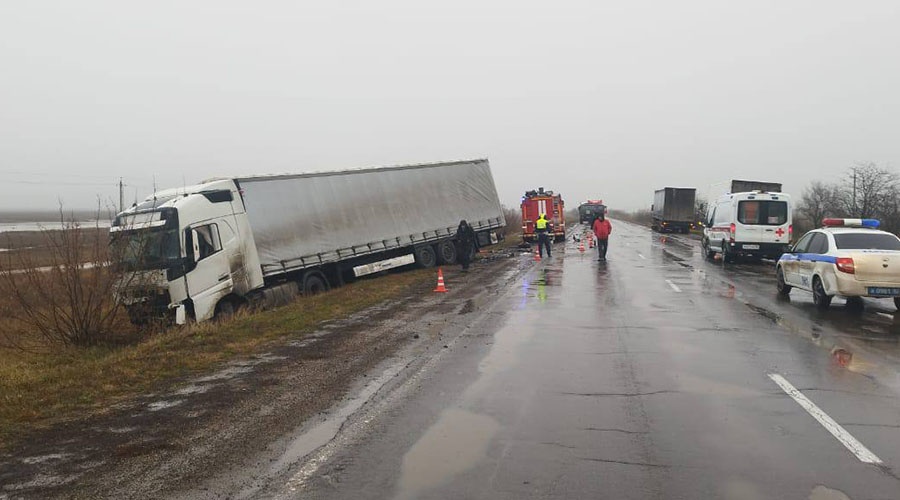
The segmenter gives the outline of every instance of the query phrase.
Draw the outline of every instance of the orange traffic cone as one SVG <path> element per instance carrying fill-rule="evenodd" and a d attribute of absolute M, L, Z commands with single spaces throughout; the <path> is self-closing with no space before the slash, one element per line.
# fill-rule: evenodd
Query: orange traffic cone
<path fill-rule="evenodd" d="M 434 292 L 444 293 L 449 291 L 445 286 L 444 280 L 441 267 L 438 271 L 437 286 Z"/>
<path fill-rule="evenodd" d="M 539 246 L 535 246 L 534 259 L 534 261 L 541 261 L 541 258 L 539 250 Z"/>

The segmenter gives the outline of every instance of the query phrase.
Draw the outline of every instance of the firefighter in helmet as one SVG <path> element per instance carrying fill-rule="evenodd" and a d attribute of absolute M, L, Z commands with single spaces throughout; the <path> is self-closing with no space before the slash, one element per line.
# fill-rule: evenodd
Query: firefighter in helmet
<path fill-rule="evenodd" d="M 539 254 L 543 258 L 543 251 L 545 247 L 547 252 L 547 257 L 551 257 L 551 250 L 549 233 L 552 228 L 552 223 L 546 218 L 546 214 L 542 213 L 535 223 L 535 230 L 537 234 L 537 238 Z"/>

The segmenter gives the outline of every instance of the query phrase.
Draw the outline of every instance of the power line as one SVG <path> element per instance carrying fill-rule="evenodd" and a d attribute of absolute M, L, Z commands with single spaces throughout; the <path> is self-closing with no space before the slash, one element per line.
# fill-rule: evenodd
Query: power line
<path fill-rule="evenodd" d="M 113 187 L 118 184 L 115 182 L 107 182 L 103 183 L 95 182 L 86 182 L 64 181 L 53 181 L 43 180 L 39 181 L 17 180 L 7 180 L 3 179 L 3 184 L 16 184 L 39 185 L 55 185 L 78 186 L 108 186 Z"/>

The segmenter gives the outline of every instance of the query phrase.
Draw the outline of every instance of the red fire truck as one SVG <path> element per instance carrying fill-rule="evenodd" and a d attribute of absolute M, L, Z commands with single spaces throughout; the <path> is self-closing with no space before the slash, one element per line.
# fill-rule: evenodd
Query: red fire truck
<path fill-rule="evenodd" d="M 536 240 L 535 227 L 535 222 L 543 212 L 552 224 L 552 230 L 553 240 L 557 242 L 565 240 L 565 215 L 564 202 L 560 194 L 556 194 L 552 191 L 545 191 L 542 186 L 536 190 L 527 191 L 523 196 L 521 205 L 522 217 L 523 241 L 532 242 Z"/>

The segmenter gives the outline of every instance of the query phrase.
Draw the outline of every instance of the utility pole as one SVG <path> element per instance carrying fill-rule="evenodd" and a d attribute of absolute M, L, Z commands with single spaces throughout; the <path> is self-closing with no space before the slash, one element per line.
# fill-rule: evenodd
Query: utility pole
<path fill-rule="evenodd" d="M 119 186 L 119 211 L 120 213 L 125 210 L 124 209 L 124 185 L 122 177 L 120 177 Z"/>

